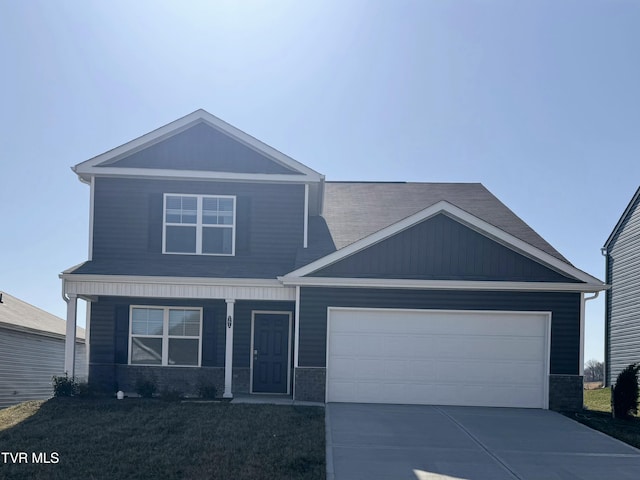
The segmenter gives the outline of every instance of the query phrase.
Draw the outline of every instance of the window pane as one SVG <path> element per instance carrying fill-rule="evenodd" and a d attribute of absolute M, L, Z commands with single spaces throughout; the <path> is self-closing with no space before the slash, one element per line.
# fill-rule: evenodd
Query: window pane
<path fill-rule="evenodd" d="M 203 224 L 208 225 L 214 225 L 218 224 L 231 225 L 233 224 L 233 199 L 229 198 L 205 198 L 203 200 Z"/>
<path fill-rule="evenodd" d="M 195 224 L 197 221 L 197 197 L 168 196 L 166 200 L 166 207 L 165 218 L 167 223 L 176 223 Z"/>
<path fill-rule="evenodd" d="M 198 354 L 199 340 L 195 339 L 183 339 L 169 338 L 169 357 L 168 361 L 169 365 L 198 365 Z"/>
<path fill-rule="evenodd" d="M 218 207 L 219 212 L 227 212 L 232 213 L 233 211 L 233 199 L 231 198 L 220 198 L 219 201 L 219 209 Z"/>
<path fill-rule="evenodd" d="M 217 254 L 232 254 L 232 242 L 233 228 L 220 228 L 210 227 L 208 228 L 203 228 L 202 249 L 202 253 Z"/>
<path fill-rule="evenodd" d="M 132 334 L 149 335 L 162 335 L 163 329 L 163 311 L 159 309 L 133 308 L 132 313 Z"/>
<path fill-rule="evenodd" d="M 203 224 L 218 224 L 218 198 L 203 198 Z"/>
<path fill-rule="evenodd" d="M 169 335 L 175 335 L 184 336 L 184 310 L 169 310 Z"/>
<path fill-rule="evenodd" d="M 204 197 L 203 200 L 203 210 L 207 211 L 214 211 L 214 212 L 218 210 L 218 203 L 219 199 L 215 197 Z"/>
<path fill-rule="evenodd" d="M 196 227 L 166 226 L 166 252 L 192 253 L 196 252 Z"/>
<path fill-rule="evenodd" d="M 180 210 L 181 208 L 181 197 L 179 196 L 167 196 L 166 201 L 167 210 L 168 209 L 175 209 Z"/>
<path fill-rule="evenodd" d="M 200 336 L 200 312 L 192 310 L 185 310 L 185 319 L 184 334 L 187 336 Z"/>
<path fill-rule="evenodd" d="M 200 312 L 193 310 L 183 310 L 171 309 L 169 312 L 169 335 L 176 336 L 200 336 Z"/>
<path fill-rule="evenodd" d="M 218 224 L 228 225 L 232 225 L 233 223 L 233 213 L 231 212 L 220 212 L 218 216 Z"/>
<path fill-rule="evenodd" d="M 158 338 L 148 338 L 132 337 L 131 364 L 143 364 L 160 365 L 162 362 L 162 339 Z"/>
<path fill-rule="evenodd" d="M 204 225 L 213 225 L 218 224 L 218 218 L 217 213 L 215 213 L 204 211 L 203 214 L 202 220 Z"/>

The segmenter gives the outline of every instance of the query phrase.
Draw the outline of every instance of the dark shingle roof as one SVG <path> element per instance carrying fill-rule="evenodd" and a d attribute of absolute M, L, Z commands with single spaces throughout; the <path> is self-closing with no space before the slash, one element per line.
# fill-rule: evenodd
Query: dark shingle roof
<path fill-rule="evenodd" d="M 28 332 L 49 335 L 51 334 L 62 337 L 66 336 L 66 321 L 52 314 L 12 296 L 5 292 L 2 292 L 2 303 L 0 303 L 0 326 L 9 327 Z M 76 334 L 78 339 L 85 339 L 85 331 L 82 327 L 77 327 Z"/>
<path fill-rule="evenodd" d="M 492 194 L 481 183 L 424 183 L 326 182 L 326 186 L 323 216 L 326 222 L 331 238 L 338 250 L 424 209 L 440 201 L 446 201 L 533 246 L 569 264 L 564 257 Z"/>

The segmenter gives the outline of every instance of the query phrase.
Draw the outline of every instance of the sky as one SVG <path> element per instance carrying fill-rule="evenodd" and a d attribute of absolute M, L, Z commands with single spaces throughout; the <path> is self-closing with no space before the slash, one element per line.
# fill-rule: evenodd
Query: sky
<path fill-rule="evenodd" d="M 640 183 L 640 2 L 611 0 L 519 1 L 504 0 L 174 1 L 75 1 L 7 0 L 0 3 L 0 289 L 63 318 L 67 315 L 58 273 L 87 259 L 89 190 L 69 168 L 201 108 L 334 180 L 480 182 L 579 268 L 604 280 L 602 246 Z M 604 359 L 604 294 L 587 304 L 585 359 Z"/>

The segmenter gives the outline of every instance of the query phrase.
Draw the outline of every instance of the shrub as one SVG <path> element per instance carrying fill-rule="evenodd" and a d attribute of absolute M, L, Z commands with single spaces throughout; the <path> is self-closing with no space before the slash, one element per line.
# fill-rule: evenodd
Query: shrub
<path fill-rule="evenodd" d="M 160 398 L 163 400 L 168 401 L 180 401 L 183 397 L 183 396 L 182 392 L 176 389 L 170 389 L 166 387 L 161 390 L 160 394 Z"/>
<path fill-rule="evenodd" d="M 53 376 L 52 379 L 53 391 L 54 397 L 71 397 L 77 393 L 78 385 L 73 377 L 69 378 L 67 373 L 63 376 Z"/>
<path fill-rule="evenodd" d="M 152 398 L 157 391 L 158 390 L 157 383 L 154 377 L 148 377 L 140 376 L 136 379 L 135 386 L 135 390 L 137 394 L 144 398 Z"/>
<path fill-rule="evenodd" d="M 217 390 L 214 384 L 203 379 L 199 379 L 197 386 L 197 392 L 199 397 L 205 399 L 215 399 L 217 395 Z"/>
<path fill-rule="evenodd" d="M 79 397 L 84 398 L 88 398 L 93 397 L 95 393 L 94 388 L 90 386 L 91 385 L 87 382 L 77 382 L 76 387 L 76 395 Z"/>
<path fill-rule="evenodd" d="M 640 369 L 640 364 L 631 364 L 621 371 L 617 378 L 615 385 L 612 388 L 612 412 L 614 417 L 619 418 L 630 418 L 633 414 L 637 414 L 638 408 L 638 396 L 639 392 L 638 379 L 638 373 Z"/>

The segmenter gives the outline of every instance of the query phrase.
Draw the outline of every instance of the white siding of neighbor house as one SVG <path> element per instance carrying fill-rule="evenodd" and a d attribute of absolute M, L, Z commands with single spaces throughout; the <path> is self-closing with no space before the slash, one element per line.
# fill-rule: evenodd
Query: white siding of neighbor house
<path fill-rule="evenodd" d="M 63 374 L 65 345 L 63 338 L 58 338 L 8 329 L 0 328 L 0 409 L 28 400 L 46 399 L 52 396 L 52 376 Z M 76 377 L 82 379 L 87 377 L 87 365 L 85 344 L 78 342 L 76 346 Z"/>
<path fill-rule="evenodd" d="M 640 207 L 640 196 L 632 206 L 632 210 L 620 227 L 617 235 L 613 240 L 608 250 L 608 265 L 607 280 L 612 286 L 607 295 L 608 310 L 607 315 L 608 325 L 609 355 L 607 369 L 607 377 L 608 383 L 613 384 L 621 370 L 632 363 L 640 362 Z"/>

